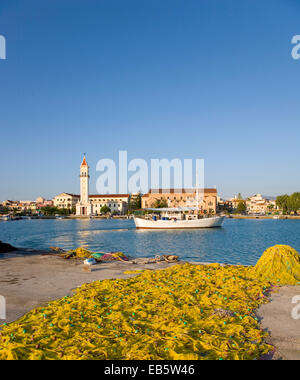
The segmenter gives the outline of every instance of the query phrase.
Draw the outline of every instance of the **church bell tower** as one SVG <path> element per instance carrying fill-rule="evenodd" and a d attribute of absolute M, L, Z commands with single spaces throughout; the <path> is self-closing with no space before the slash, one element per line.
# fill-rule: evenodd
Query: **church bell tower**
<path fill-rule="evenodd" d="M 80 167 L 80 201 L 77 203 L 76 208 L 76 215 L 81 216 L 88 216 L 92 215 L 92 208 L 91 203 L 89 200 L 89 167 L 86 160 L 86 156 L 84 156 L 83 160 Z"/>

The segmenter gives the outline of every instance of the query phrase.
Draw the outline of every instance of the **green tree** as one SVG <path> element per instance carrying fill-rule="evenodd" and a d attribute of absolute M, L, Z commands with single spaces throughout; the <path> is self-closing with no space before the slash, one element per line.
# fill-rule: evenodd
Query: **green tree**
<path fill-rule="evenodd" d="M 41 209 L 41 213 L 42 211 L 43 215 L 48 216 L 53 216 L 57 214 L 58 213 L 58 209 L 55 207 L 48 206 L 46 207 L 42 207 Z"/>
<path fill-rule="evenodd" d="M 166 199 L 164 198 L 160 199 L 156 199 L 154 203 L 152 205 L 153 208 L 166 208 L 168 207 L 168 203 Z"/>
<path fill-rule="evenodd" d="M 5 215 L 9 213 L 9 209 L 6 207 L 4 207 L 0 206 L 0 214 L 1 214 Z"/>
<path fill-rule="evenodd" d="M 46 207 L 42 207 L 41 210 L 42 214 L 46 216 L 52 216 L 59 215 L 66 216 L 70 215 L 71 211 L 70 209 L 61 208 L 48 206 Z"/>
<path fill-rule="evenodd" d="M 105 205 L 101 207 L 100 211 L 101 213 L 106 214 L 110 212 L 112 210 L 106 205 Z"/>
<path fill-rule="evenodd" d="M 133 211 L 141 209 L 142 201 L 142 194 L 140 193 L 138 193 L 138 195 L 133 197 L 130 201 L 129 206 L 129 211 Z"/>
<path fill-rule="evenodd" d="M 68 209 L 62 208 L 63 209 L 58 209 L 58 212 L 57 212 L 59 215 L 66 216 L 70 215 L 71 211 L 72 210 Z"/>
<path fill-rule="evenodd" d="M 276 205 L 280 208 L 278 209 L 282 210 L 284 214 L 285 213 L 288 211 L 288 205 L 289 195 L 286 194 L 284 195 L 277 196 L 276 201 Z"/>
<path fill-rule="evenodd" d="M 241 201 L 240 201 L 237 206 L 236 211 L 236 213 L 240 214 L 244 214 L 245 213 L 247 208 L 246 209 L 246 205 L 245 202 Z"/>
<path fill-rule="evenodd" d="M 241 194 L 242 193 L 238 193 L 237 199 L 239 200 L 243 200 L 243 198 Z"/>
<path fill-rule="evenodd" d="M 296 211 L 300 210 L 300 193 L 298 192 L 296 192 L 289 196 L 287 203 L 289 213 L 290 212 L 298 212 Z"/>

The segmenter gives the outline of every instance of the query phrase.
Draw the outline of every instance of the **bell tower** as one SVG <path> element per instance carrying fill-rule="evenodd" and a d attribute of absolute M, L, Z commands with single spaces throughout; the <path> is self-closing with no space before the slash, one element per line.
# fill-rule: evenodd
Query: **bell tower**
<path fill-rule="evenodd" d="M 88 200 L 89 190 L 89 168 L 86 161 L 86 157 L 84 156 L 82 163 L 80 167 L 80 202 L 84 204 L 88 203 L 89 199 Z"/>
<path fill-rule="evenodd" d="M 76 207 L 76 215 L 81 216 L 88 216 L 92 215 L 92 206 L 90 201 L 89 200 L 89 167 L 86 160 L 86 156 L 84 154 L 84 157 L 80 167 L 80 200 L 77 204 Z"/>

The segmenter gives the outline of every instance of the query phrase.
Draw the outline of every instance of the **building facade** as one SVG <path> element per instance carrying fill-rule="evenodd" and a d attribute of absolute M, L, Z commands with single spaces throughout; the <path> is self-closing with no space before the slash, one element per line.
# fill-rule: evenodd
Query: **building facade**
<path fill-rule="evenodd" d="M 240 203 L 244 203 L 246 206 L 246 199 L 245 201 L 241 195 L 242 194 L 238 194 L 238 195 L 233 198 L 232 198 L 227 201 L 227 205 L 228 205 L 230 209 L 235 210 L 237 209 Z"/>
<path fill-rule="evenodd" d="M 148 208 L 155 207 L 155 204 L 159 201 L 167 203 L 167 207 L 198 207 L 201 212 L 206 213 L 210 213 L 215 214 L 217 211 L 217 190 L 212 188 L 207 188 L 205 189 L 200 189 L 198 198 L 196 189 L 160 189 L 158 190 L 152 189 L 146 194 L 142 196 L 142 208 Z"/>
<path fill-rule="evenodd" d="M 123 215 L 127 212 L 130 198 L 129 194 L 105 194 L 89 195 L 89 167 L 86 160 L 85 156 L 80 167 L 80 198 L 76 205 L 76 216 L 84 216 L 101 215 L 101 211 L 102 207 L 107 206 L 112 214 L 113 213 Z"/>
<path fill-rule="evenodd" d="M 63 209 L 67 209 L 71 210 L 74 206 L 75 207 L 79 200 L 79 195 L 76 195 L 68 193 L 62 193 L 54 197 L 53 202 L 54 207 L 60 208 Z"/>
<path fill-rule="evenodd" d="M 264 198 L 261 194 L 257 194 L 253 196 L 248 198 L 246 202 L 247 210 L 248 214 L 265 214 L 271 211 L 275 211 L 277 209 L 276 202 L 275 200 L 271 200 Z"/>
<path fill-rule="evenodd" d="M 107 194 L 105 195 L 91 195 L 90 194 L 89 199 L 92 205 L 92 210 L 94 215 L 100 215 L 101 213 L 101 208 L 105 206 L 109 208 L 111 213 L 114 213 L 123 215 L 127 212 L 128 208 L 129 200 L 130 197 L 129 194 Z"/>

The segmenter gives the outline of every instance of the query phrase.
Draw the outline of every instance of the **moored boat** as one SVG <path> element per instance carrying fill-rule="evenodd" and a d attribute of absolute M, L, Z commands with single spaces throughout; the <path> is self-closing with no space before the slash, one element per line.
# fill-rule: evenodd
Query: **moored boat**
<path fill-rule="evenodd" d="M 13 217 L 10 215 L 3 215 L 1 218 L 1 220 L 5 221 L 9 221 L 13 220 Z"/>
<path fill-rule="evenodd" d="M 137 229 L 193 229 L 206 228 L 221 227 L 224 220 L 224 216 L 202 216 L 197 214 L 190 214 L 187 212 L 195 211 L 195 209 L 187 208 L 166 208 L 164 209 L 147 209 L 149 210 L 158 212 L 162 213 L 160 217 L 154 215 L 146 217 L 134 217 L 134 221 Z"/>

